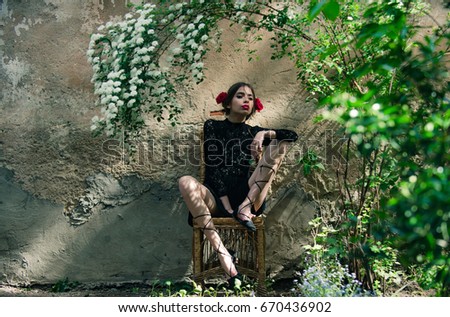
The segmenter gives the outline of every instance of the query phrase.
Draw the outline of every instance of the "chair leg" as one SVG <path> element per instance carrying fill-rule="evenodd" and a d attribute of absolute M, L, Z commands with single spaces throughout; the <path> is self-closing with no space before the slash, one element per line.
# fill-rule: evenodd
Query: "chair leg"
<path fill-rule="evenodd" d="M 198 284 L 202 282 L 202 279 L 200 278 L 200 274 L 203 270 L 202 242 L 203 238 L 203 233 L 200 228 L 198 228 L 194 227 L 193 232 L 193 269 L 194 281 Z"/>
<path fill-rule="evenodd" d="M 264 226 L 260 226 L 257 232 L 257 244 L 256 248 L 257 248 L 258 279 L 257 294 L 260 296 L 266 296 L 267 294 L 266 283 L 265 285 L 266 279 L 265 256 L 265 237 Z"/>

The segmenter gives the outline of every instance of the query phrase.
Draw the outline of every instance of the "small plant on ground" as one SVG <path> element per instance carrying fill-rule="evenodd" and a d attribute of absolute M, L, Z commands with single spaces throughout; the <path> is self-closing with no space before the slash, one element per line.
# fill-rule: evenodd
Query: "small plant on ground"
<path fill-rule="evenodd" d="M 76 287 L 80 285 L 80 283 L 76 281 L 70 281 L 68 277 L 66 277 L 66 278 L 57 282 L 51 287 L 51 291 L 56 293 L 67 292 L 74 289 Z"/>
<path fill-rule="evenodd" d="M 299 279 L 295 283 L 294 293 L 296 290 L 298 296 L 311 297 L 346 297 L 367 296 L 371 294 L 363 290 L 361 282 L 357 280 L 355 274 L 350 273 L 347 266 L 342 266 L 338 260 L 322 259 L 319 263 L 312 260 L 306 262 L 306 268 L 301 274 Z"/>
<path fill-rule="evenodd" d="M 222 284 L 207 286 L 204 288 L 193 281 L 177 282 L 173 282 L 169 280 L 163 281 L 156 280 L 151 284 L 149 292 L 149 297 L 199 297 L 197 296 L 206 297 L 250 297 L 255 296 L 255 290 L 254 292 L 255 285 L 249 281 L 245 280 L 241 284 L 237 284 L 233 290 L 229 289 Z"/>
<path fill-rule="evenodd" d="M 312 245 L 306 245 L 304 248 L 307 259 L 304 264 L 305 267 L 302 273 L 298 273 L 299 279 L 294 281 L 294 287 L 293 291 L 294 295 L 309 297 L 336 297 L 367 296 L 370 294 L 364 290 L 360 281 L 358 281 L 354 273 L 350 273 L 348 267 L 340 263 L 336 254 L 332 254 L 327 243 L 327 239 L 336 232 L 332 227 L 323 223 L 322 218 L 319 217 L 308 222 L 312 229 Z"/>

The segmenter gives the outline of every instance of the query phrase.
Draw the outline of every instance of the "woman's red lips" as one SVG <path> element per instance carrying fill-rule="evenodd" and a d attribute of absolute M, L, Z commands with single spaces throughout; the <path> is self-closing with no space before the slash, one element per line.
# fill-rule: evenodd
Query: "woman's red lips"
<path fill-rule="evenodd" d="M 247 110 L 249 109 L 249 105 L 244 105 L 243 104 L 242 109 Z"/>

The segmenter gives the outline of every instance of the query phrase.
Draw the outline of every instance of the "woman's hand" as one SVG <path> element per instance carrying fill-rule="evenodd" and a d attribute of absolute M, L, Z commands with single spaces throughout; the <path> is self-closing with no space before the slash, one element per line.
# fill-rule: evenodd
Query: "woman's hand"
<path fill-rule="evenodd" d="M 233 214 L 233 209 L 231 207 L 230 202 L 228 196 L 224 196 L 220 197 L 220 199 L 224 207 L 228 213 Z"/>
<path fill-rule="evenodd" d="M 263 146 L 263 142 L 265 138 L 272 139 L 276 138 L 276 132 L 273 130 L 268 130 L 264 131 L 261 131 L 256 134 L 251 144 L 251 153 L 253 158 L 257 161 L 260 159 L 262 152 Z"/>
<path fill-rule="evenodd" d="M 251 146 L 250 148 L 252 157 L 257 161 L 260 159 L 262 152 L 263 142 L 265 137 L 266 131 L 259 131 L 255 136 L 251 144 Z"/>

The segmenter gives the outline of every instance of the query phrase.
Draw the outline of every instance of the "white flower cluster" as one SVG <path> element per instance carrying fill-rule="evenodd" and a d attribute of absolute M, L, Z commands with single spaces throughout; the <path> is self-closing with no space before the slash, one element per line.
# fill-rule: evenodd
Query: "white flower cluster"
<path fill-rule="evenodd" d="M 204 68 L 204 63 L 201 61 L 206 52 L 205 44 L 209 39 L 207 24 L 207 19 L 204 15 L 200 14 L 196 16 L 189 22 L 185 22 L 187 17 L 183 13 L 190 15 L 192 12 L 188 9 L 185 13 L 180 4 L 173 6 L 173 11 L 179 15 L 179 21 L 181 21 L 177 28 L 176 40 L 166 60 L 173 66 L 183 66 L 187 64 L 195 84 L 202 81 L 204 76 L 203 72 Z"/>
<path fill-rule="evenodd" d="M 122 129 L 130 131 L 139 129 L 143 124 L 142 113 L 152 111 L 158 119 L 162 118 L 164 111 L 168 111 L 172 119 L 180 112 L 180 108 L 174 97 L 175 91 L 175 83 L 190 80 L 196 83 L 202 82 L 204 66 L 202 58 L 206 53 L 205 45 L 209 38 L 208 18 L 189 8 L 188 2 L 169 6 L 162 14 L 163 9 L 147 3 L 133 14 L 129 13 L 124 16 L 124 20 L 116 23 L 109 22 L 105 25 L 98 28 L 98 33 L 92 35 L 87 55 L 93 70 L 92 82 L 102 108 L 100 118 L 97 116 L 92 119 L 91 131 L 104 130 L 107 135 L 113 135 Z M 204 1 L 197 1 L 197 4 L 204 5 Z M 182 74 L 191 73 L 190 77 Z"/>
<path fill-rule="evenodd" d="M 95 92 L 99 97 L 100 101 L 102 118 L 94 117 L 92 121 L 91 131 L 103 128 L 108 136 L 116 133 L 120 125 L 121 115 L 127 115 L 138 124 L 142 121 L 140 110 L 136 111 L 137 115 L 132 116 L 126 108 L 132 108 L 136 103 L 139 92 L 144 84 L 143 72 L 142 68 L 143 64 L 150 61 L 158 43 L 154 40 L 149 47 L 144 47 L 144 37 L 151 37 L 150 33 L 146 26 L 152 29 L 154 5 L 148 4 L 142 9 L 137 12 L 137 19 L 131 14 L 125 15 L 125 20 L 117 23 L 109 22 L 105 25 L 98 28 L 99 33 L 92 35 L 87 54 L 93 69 L 93 80 Z"/>

